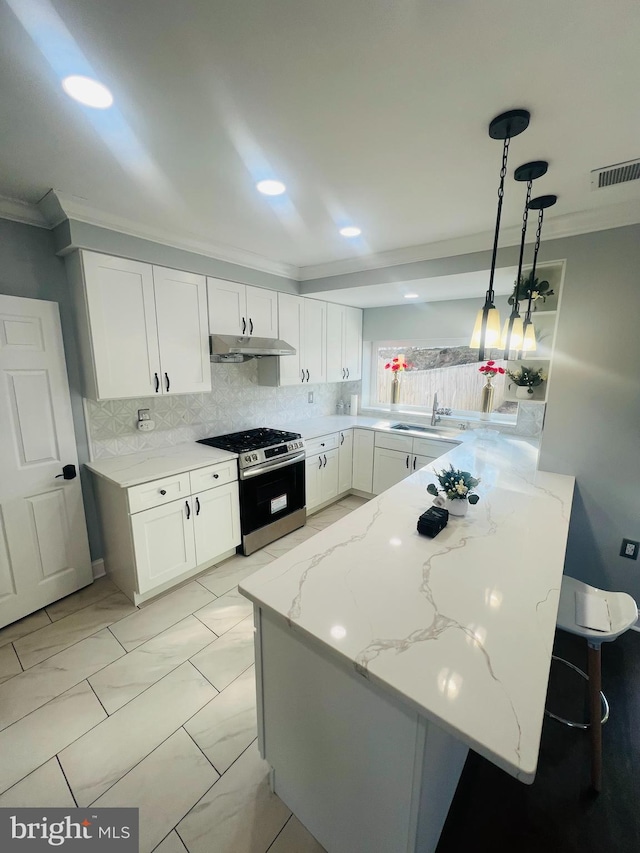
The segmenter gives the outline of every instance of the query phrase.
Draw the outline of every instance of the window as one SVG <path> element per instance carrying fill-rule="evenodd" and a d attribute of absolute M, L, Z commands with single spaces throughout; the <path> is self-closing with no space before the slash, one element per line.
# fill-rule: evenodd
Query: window
<path fill-rule="evenodd" d="M 385 367 L 397 357 L 409 366 L 398 372 L 400 384 L 400 407 L 404 409 L 419 409 L 431 411 L 434 397 L 437 392 L 439 408 L 450 409 L 454 412 L 479 411 L 481 390 L 485 380 L 479 372 L 478 351 L 462 345 L 433 346 L 425 342 L 374 342 L 372 350 L 372 364 L 370 406 L 388 406 L 391 402 L 391 388 L 394 371 Z M 492 380 L 495 388 L 494 397 L 494 412 L 508 415 L 517 413 L 517 403 L 505 400 L 505 376 L 499 374 Z M 501 353 L 495 352 L 496 365 L 507 368 Z"/>

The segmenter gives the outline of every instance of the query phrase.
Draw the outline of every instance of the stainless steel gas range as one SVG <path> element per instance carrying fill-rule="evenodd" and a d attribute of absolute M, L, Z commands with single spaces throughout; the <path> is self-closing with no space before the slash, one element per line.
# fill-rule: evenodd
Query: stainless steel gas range
<path fill-rule="evenodd" d="M 243 554 L 248 555 L 305 524 L 306 520 L 305 497 L 305 454 L 304 441 L 299 433 L 262 428 L 201 439 L 201 443 L 238 454 L 240 509 L 242 539 L 241 548 Z"/>

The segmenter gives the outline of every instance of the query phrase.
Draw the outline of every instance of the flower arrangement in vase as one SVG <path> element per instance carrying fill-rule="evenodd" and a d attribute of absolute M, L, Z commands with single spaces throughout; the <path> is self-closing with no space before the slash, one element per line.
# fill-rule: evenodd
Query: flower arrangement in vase
<path fill-rule="evenodd" d="M 530 272 L 527 276 L 521 276 L 518 284 L 517 295 L 518 301 L 522 307 L 527 308 L 529 299 L 531 296 L 533 311 L 537 310 L 536 302 L 540 299 L 544 305 L 547 298 L 553 296 L 554 292 L 548 281 L 532 277 L 534 272 Z M 514 304 L 514 295 L 511 295 L 508 300 L 509 306 Z"/>
<path fill-rule="evenodd" d="M 392 371 L 391 402 L 393 404 L 399 404 L 400 388 L 400 373 L 414 366 L 413 364 L 405 361 L 403 355 L 399 355 L 386 364 L 385 365 L 385 370 L 389 369 Z"/>
<path fill-rule="evenodd" d="M 494 387 L 491 381 L 497 374 L 505 374 L 505 370 L 502 366 L 497 366 L 495 361 L 491 360 L 480 366 L 479 371 L 486 378 L 486 382 L 482 389 L 481 404 L 480 408 L 482 419 L 488 419 L 493 409 Z"/>
<path fill-rule="evenodd" d="M 509 378 L 517 387 L 516 392 L 516 397 L 523 399 L 530 399 L 534 392 L 533 389 L 547 380 L 542 368 L 531 368 L 523 365 L 523 366 L 514 371 L 508 370 L 506 371 Z"/>
<path fill-rule="evenodd" d="M 441 488 L 432 483 L 427 486 L 427 491 L 436 498 L 435 503 L 446 508 L 451 515 L 462 516 L 466 515 L 469 504 L 474 505 L 480 500 L 479 496 L 473 492 L 479 484 L 481 479 L 473 477 L 469 472 L 453 468 L 452 464 L 448 469 L 435 473 Z M 446 500 L 439 496 L 439 491 L 445 495 Z"/>

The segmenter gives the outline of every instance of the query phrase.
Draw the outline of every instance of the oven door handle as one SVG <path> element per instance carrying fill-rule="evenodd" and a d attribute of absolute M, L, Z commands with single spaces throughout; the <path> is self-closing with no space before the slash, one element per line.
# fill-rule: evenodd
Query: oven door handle
<path fill-rule="evenodd" d="M 240 470 L 239 476 L 241 480 L 246 480 L 290 465 L 305 459 L 305 452 L 304 451 L 289 457 L 285 460 L 280 460 L 269 463 L 265 463 L 245 470 Z"/>

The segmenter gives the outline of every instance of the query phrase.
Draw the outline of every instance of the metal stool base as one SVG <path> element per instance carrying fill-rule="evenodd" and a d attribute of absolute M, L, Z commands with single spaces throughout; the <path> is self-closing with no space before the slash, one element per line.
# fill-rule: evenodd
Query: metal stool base
<path fill-rule="evenodd" d="M 545 715 L 569 727 L 585 730 L 590 728 L 591 723 L 580 723 L 563 718 L 545 709 Z M 560 662 L 564 664 L 579 674 L 584 680 L 589 681 L 589 677 L 587 674 L 572 663 L 558 656 L 552 655 L 552 660 Z M 610 708 L 606 695 L 601 691 L 600 693 L 603 716 L 601 720 L 601 724 L 605 724 L 609 720 Z"/>

